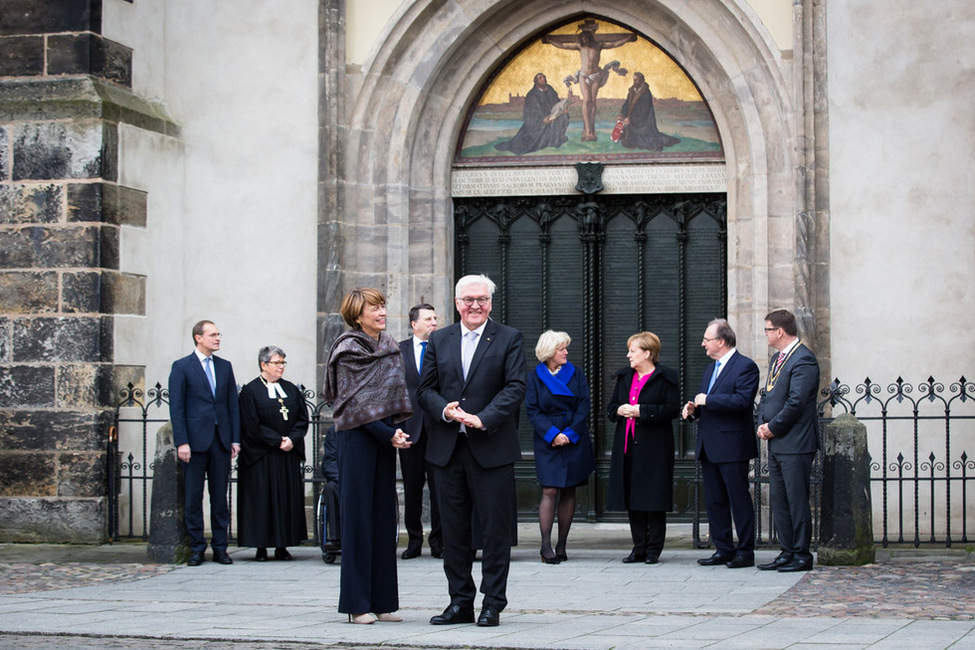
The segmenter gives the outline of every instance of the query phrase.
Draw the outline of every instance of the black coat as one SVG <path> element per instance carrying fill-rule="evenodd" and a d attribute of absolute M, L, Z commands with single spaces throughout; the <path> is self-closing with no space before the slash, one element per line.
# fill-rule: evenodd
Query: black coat
<path fill-rule="evenodd" d="M 634 373 L 631 367 L 616 372 L 617 383 L 607 407 L 608 418 L 616 424 L 608 485 L 607 510 L 671 511 L 673 507 L 673 483 L 675 442 L 673 422 L 680 414 L 680 400 L 677 371 L 658 364 L 641 391 L 638 400 L 641 415 L 637 420 L 634 440 L 630 440 L 627 453 L 632 456 L 632 475 L 629 495 L 625 494 L 624 479 L 624 445 L 626 418 L 618 417 L 617 410 L 620 405 L 629 403 L 628 395 Z"/>

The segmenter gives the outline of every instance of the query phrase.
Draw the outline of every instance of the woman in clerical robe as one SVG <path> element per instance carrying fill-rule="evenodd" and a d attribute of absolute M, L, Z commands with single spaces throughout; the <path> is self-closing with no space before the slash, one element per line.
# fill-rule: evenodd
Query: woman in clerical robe
<path fill-rule="evenodd" d="M 238 461 L 238 546 L 257 547 L 255 561 L 268 560 L 268 547 L 275 547 L 274 559 L 286 561 L 293 559 L 286 547 L 298 545 L 307 538 L 302 467 L 305 458 L 304 441 L 309 423 L 305 401 L 298 387 L 282 378 L 286 366 L 285 353 L 277 346 L 265 346 L 258 352 L 260 375 L 242 388 L 239 398 L 241 430 L 241 449 Z"/>
<path fill-rule="evenodd" d="M 409 437 L 398 425 L 413 413 L 399 343 L 386 330 L 386 301 L 382 293 L 372 288 L 358 288 L 349 292 L 342 301 L 339 313 L 351 329 L 338 336 L 330 350 L 326 366 L 323 398 L 332 408 L 339 452 L 341 535 L 342 554 L 338 611 L 348 614 L 351 623 L 399 622 L 404 619 L 393 613 L 399 608 L 396 566 L 396 520 L 398 505 L 396 493 L 396 449 L 410 447 Z"/>
<path fill-rule="evenodd" d="M 589 388 L 582 370 L 568 362 L 567 348 L 572 340 L 567 333 L 548 330 L 539 337 L 534 353 L 540 362 L 527 376 L 525 406 L 534 431 L 534 455 L 537 479 L 543 491 L 539 509 L 539 522 L 541 537 L 541 560 L 549 565 L 567 560 L 566 543 L 576 506 L 576 487 L 585 484 L 595 468 L 595 458 L 587 423 L 591 407 Z M 554 551 L 550 539 L 557 511 L 558 517 L 558 538 Z"/>

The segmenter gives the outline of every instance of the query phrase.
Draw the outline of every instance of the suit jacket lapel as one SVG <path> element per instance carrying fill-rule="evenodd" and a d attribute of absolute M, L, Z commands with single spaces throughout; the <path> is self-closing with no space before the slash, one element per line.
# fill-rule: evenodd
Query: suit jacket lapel
<path fill-rule="evenodd" d="M 410 338 L 401 349 L 403 351 L 405 370 L 408 376 L 411 381 L 418 379 L 418 373 L 415 355 L 415 350 L 412 337 Z"/>
<path fill-rule="evenodd" d="M 715 382 L 714 386 L 711 387 L 711 393 L 715 392 L 716 388 L 723 382 L 725 378 L 731 376 L 729 371 L 734 367 L 740 354 L 736 351 L 729 359 L 724 368 L 722 368 Z"/>

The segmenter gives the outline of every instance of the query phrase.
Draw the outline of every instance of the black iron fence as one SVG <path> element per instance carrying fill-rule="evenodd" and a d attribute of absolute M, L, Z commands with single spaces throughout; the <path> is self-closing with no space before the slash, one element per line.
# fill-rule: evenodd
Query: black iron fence
<path fill-rule="evenodd" d="M 820 406 L 820 436 L 836 414 L 847 412 L 857 417 L 868 429 L 869 448 L 872 456 L 871 477 L 876 541 L 886 547 L 890 544 L 937 545 L 969 544 L 970 519 L 975 515 L 975 504 L 969 505 L 975 489 L 975 460 L 966 451 L 975 448 L 975 384 L 964 377 L 946 387 L 932 378 L 914 387 L 900 379 L 884 387 L 867 379 L 851 388 L 837 380 L 822 390 Z M 168 421 L 168 391 L 158 384 L 145 392 L 131 384 L 121 393 L 108 443 L 109 536 L 113 541 L 125 538 L 148 538 L 149 507 L 156 430 Z M 316 503 L 323 480 L 321 473 L 322 436 L 330 422 L 324 404 L 317 402 L 315 392 L 301 387 L 311 418 L 303 472 L 309 506 L 317 519 Z M 768 505 L 768 463 L 764 457 L 754 460 L 752 482 L 758 546 L 776 545 L 775 523 Z M 819 544 L 823 458 L 817 453 L 812 476 L 813 542 Z M 692 523 L 694 542 L 702 547 L 708 543 L 701 535 L 701 522 L 706 521 L 701 494 L 700 471 L 695 474 Z M 233 505 L 237 467 L 232 468 L 230 498 Z M 320 526 L 314 521 L 315 543 Z"/>

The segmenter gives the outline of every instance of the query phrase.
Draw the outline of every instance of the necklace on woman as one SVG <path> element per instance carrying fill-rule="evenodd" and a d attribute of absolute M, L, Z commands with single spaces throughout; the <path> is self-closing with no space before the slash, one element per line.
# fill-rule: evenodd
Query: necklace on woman
<path fill-rule="evenodd" d="M 279 411 L 282 416 L 284 421 L 288 421 L 289 410 L 286 406 L 281 395 L 283 391 L 277 383 L 278 382 L 273 382 L 273 389 L 262 375 L 258 375 L 260 379 L 269 392 L 269 397 L 272 396 L 272 392 L 276 394 L 276 398 L 280 405 Z"/>

